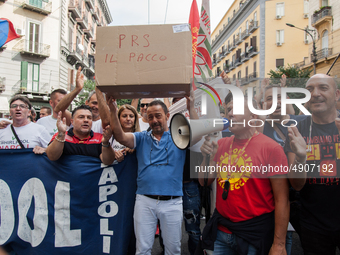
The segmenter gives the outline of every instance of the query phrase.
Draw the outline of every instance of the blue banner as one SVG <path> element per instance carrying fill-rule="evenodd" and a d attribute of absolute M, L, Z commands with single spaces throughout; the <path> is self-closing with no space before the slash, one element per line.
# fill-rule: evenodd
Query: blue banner
<path fill-rule="evenodd" d="M 43 254 L 56 255 L 71 255 L 126 254 L 128 245 L 133 231 L 133 212 L 135 199 L 137 172 L 137 162 L 135 154 L 127 155 L 121 163 L 108 166 L 102 165 L 99 159 L 83 156 L 63 156 L 57 161 L 50 161 L 46 155 L 35 155 L 30 148 L 26 150 L 0 150 L 0 245 L 11 248 L 19 255 Z"/>

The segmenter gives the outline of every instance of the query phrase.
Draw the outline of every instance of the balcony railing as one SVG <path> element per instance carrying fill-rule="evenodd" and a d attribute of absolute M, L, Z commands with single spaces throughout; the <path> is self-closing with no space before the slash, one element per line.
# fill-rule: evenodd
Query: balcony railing
<path fill-rule="evenodd" d="M 224 64 L 223 67 L 223 71 L 224 69 L 225 73 L 229 73 L 230 71 L 229 63 L 228 65 Z"/>
<path fill-rule="evenodd" d="M 212 67 L 216 66 L 217 62 L 215 58 L 212 62 Z"/>
<path fill-rule="evenodd" d="M 6 91 L 5 90 L 6 84 L 5 86 L 6 82 L 6 77 L 0 77 L 0 92 Z"/>
<path fill-rule="evenodd" d="M 250 58 L 248 53 L 244 53 L 244 51 L 241 55 L 241 62 L 245 62 L 249 60 Z"/>
<path fill-rule="evenodd" d="M 319 60 L 327 57 L 332 55 L 332 48 L 325 48 L 321 50 L 316 52 L 317 58 L 317 60 Z M 311 60 L 313 60 L 313 56 L 311 53 Z"/>
<path fill-rule="evenodd" d="M 232 62 L 231 61 L 229 69 L 232 70 L 236 68 L 235 64 L 236 63 Z"/>
<path fill-rule="evenodd" d="M 20 80 L 12 87 L 12 91 L 15 93 L 18 93 L 31 92 L 43 94 L 48 94 L 50 89 L 49 83 L 37 81 L 27 80 Z"/>
<path fill-rule="evenodd" d="M 40 1 L 26 0 L 16 0 L 13 2 L 19 6 L 19 7 L 30 10 L 35 12 L 40 13 L 44 15 L 49 15 L 52 11 L 52 1 L 51 1 L 47 3 L 41 0 Z"/>
<path fill-rule="evenodd" d="M 249 74 L 249 82 L 256 80 L 258 77 L 258 76 L 257 72 L 252 72 L 254 73 Z"/>
<path fill-rule="evenodd" d="M 249 46 L 248 49 L 248 56 L 251 57 L 252 57 L 258 54 L 257 49 L 257 47 Z"/>
<path fill-rule="evenodd" d="M 88 14 L 87 12 L 83 12 L 82 17 L 80 18 L 76 18 L 77 23 L 84 29 L 88 29 L 89 24 L 88 23 Z"/>
<path fill-rule="evenodd" d="M 95 6 L 94 0 L 85 0 L 85 1 L 92 10 L 93 8 L 94 10 Z"/>
<path fill-rule="evenodd" d="M 100 20 L 99 13 L 99 8 L 97 7 L 96 6 L 95 11 L 93 15 L 93 16 L 98 22 Z"/>
<path fill-rule="evenodd" d="M 249 28 L 249 33 L 251 33 L 255 31 L 259 26 L 258 25 L 258 21 L 252 21 L 251 23 L 250 21 Z"/>
<path fill-rule="evenodd" d="M 72 12 L 76 19 L 77 18 L 81 18 L 82 12 L 81 4 L 80 0 L 70 0 L 68 10 Z"/>
<path fill-rule="evenodd" d="M 242 32 L 241 37 L 242 40 L 246 39 L 249 35 L 249 31 L 247 28 L 246 30 Z"/>
<path fill-rule="evenodd" d="M 50 55 L 50 45 L 45 44 L 23 39 L 21 39 L 13 48 L 13 50 L 20 52 L 21 54 L 25 54 L 34 55 L 41 57 L 49 57 Z"/>
<path fill-rule="evenodd" d="M 237 58 L 236 57 L 235 64 L 237 66 L 238 66 L 242 64 L 241 59 L 241 57 Z"/>
<path fill-rule="evenodd" d="M 231 44 L 230 48 L 230 52 L 237 47 L 236 46 L 235 44 Z"/>
<path fill-rule="evenodd" d="M 320 25 L 325 20 L 331 20 L 332 18 L 332 7 L 330 6 L 326 6 L 317 12 L 313 14 L 312 19 L 312 24 L 313 26 Z M 327 19 L 324 19 L 325 18 Z"/>
<path fill-rule="evenodd" d="M 246 76 L 240 79 L 241 85 L 245 85 L 249 83 L 249 76 Z"/>
<path fill-rule="evenodd" d="M 242 41 L 241 34 L 238 34 L 236 38 L 236 45 L 237 45 L 241 44 L 243 40 Z"/>

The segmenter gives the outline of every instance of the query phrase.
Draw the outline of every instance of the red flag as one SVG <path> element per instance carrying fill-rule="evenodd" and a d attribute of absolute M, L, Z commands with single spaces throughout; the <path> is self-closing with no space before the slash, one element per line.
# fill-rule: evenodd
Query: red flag
<path fill-rule="evenodd" d="M 192 52 L 193 66 L 192 64 L 193 70 L 193 79 L 194 77 L 194 73 L 196 61 L 197 41 L 198 33 L 200 24 L 199 23 L 199 14 L 197 5 L 196 0 L 193 0 L 191 7 L 189 21 L 190 25 L 191 23 L 192 42 Z M 196 90 L 194 83 L 193 84 L 193 90 Z"/>

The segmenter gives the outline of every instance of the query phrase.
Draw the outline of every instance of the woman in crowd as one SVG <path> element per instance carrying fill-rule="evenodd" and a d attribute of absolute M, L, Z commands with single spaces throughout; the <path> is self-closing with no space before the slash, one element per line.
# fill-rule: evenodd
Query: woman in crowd
<path fill-rule="evenodd" d="M 138 118 L 138 114 L 136 110 L 133 106 L 127 104 L 120 106 L 120 107 L 118 111 L 118 117 L 122 128 L 124 132 L 140 132 L 140 130 Z M 123 145 L 122 145 L 115 140 L 113 140 L 112 145 L 113 148 L 116 154 L 116 158 L 118 162 L 121 162 L 126 154 L 127 153 L 131 153 L 135 150 L 127 148 Z"/>

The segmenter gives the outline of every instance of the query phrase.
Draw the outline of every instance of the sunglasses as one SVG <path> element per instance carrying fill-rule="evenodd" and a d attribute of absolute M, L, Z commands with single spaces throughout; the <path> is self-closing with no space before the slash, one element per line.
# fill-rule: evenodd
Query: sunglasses
<path fill-rule="evenodd" d="M 225 200 L 227 199 L 230 187 L 230 183 L 228 179 L 227 179 L 224 184 L 223 192 L 222 195 L 222 199 Z"/>
<path fill-rule="evenodd" d="M 140 107 L 143 108 L 146 106 L 148 109 L 149 104 L 147 103 L 142 103 L 141 102 Z"/>
<path fill-rule="evenodd" d="M 18 106 L 22 109 L 28 108 L 28 106 L 24 104 L 14 104 L 10 105 L 10 108 L 13 109 L 17 108 Z"/>

